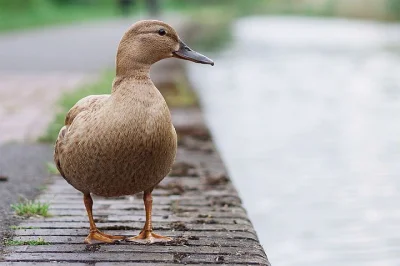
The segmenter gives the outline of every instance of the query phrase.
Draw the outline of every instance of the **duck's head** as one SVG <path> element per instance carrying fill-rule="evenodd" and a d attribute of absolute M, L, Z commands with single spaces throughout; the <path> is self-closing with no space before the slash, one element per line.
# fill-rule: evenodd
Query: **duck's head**
<path fill-rule="evenodd" d="M 117 57 L 117 72 L 120 71 L 125 72 L 131 69 L 135 69 L 152 65 L 158 61 L 167 58 L 174 57 L 195 62 L 197 63 L 214 65 L 213 61 L 205 56 L 192 50 L 181 40 L 175 30 L 170 26 L 162 21 L 152 20 L 143 20 L 132 25 L 124 35 L 121 40 L 118 48 Z"/>

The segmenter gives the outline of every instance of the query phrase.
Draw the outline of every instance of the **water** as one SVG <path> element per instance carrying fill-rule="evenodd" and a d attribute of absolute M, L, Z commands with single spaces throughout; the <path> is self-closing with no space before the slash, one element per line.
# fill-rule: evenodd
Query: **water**
<path fill-rule="evenodd" d="M 189 73 L 202 101 L 206 117 L 221 152 L 272 264 L 282 266 L 323 265 L 382 266 L 400 265 L 400 24 L 386 24 L 339 20 L 269 17 L 254 17 L 240 20 L 233 25 L 234 41 L 225 51 L 212 58 L 217 62 L 213 68 L 191 65 Z"/>

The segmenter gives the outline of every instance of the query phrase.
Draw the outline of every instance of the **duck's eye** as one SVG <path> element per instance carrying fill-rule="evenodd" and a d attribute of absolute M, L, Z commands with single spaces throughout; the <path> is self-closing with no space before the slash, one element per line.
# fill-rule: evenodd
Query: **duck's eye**
<path fill-rule="evenodd" d="M 158 35 L 164 36 L 166 33 L 167 32 L 163 29 L 159 29 L 158 33 L 160 34 Z"/>

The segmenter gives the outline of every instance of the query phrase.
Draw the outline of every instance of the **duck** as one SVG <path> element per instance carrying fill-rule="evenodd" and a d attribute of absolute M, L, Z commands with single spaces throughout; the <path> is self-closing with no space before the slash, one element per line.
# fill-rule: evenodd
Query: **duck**
<path fill-rule="evenodd" d="M 167 242 L 173 239 L 154 233 L 152 229 L 152 192 L 156 185 L 168 175 L 176 156 L 177 148 L 177 135 L 171 120 L 171 115 L 165 100 L 150 78 L 150 67 L 161 59 L 176 58 L 202 64 L 215 65 L 211 59 L 193 50 L 182 41 L 175 30 L 165 22 L 154 20 L 143 20 L 135 23 L 125 32 L 118 46 L 116 57 L 116 70 L 110 94 L 104 95 L 91 95 L 81 99 L 66 114 L 64 126 L 60 130 L 54 148 L 54 161 L 61 175 L 70 185 L 83 194 L 83 200 L 89 220 L 90 230 L 84 242 L 88 244 L 95 243 L 113 243 L 123 240 L 144 243 Z M 93 195 L 104 197 L 118 197 L 136 194 L 142 192 L 146 218 L 143 228 L 137 236 L 127 237 L 106 234 L 98 229 L 93 218 Z"/>

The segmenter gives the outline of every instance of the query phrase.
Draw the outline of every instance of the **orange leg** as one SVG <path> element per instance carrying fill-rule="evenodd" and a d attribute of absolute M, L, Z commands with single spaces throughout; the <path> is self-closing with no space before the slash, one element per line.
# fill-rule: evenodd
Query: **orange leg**
<path fill-rule="evenodd" d="M 143 198 L 145 207 L 146 215 L 146 221 L 144 226 L 139 235 L 134 237 L 127 238 L 125 239 L 126 241 L 142 243 L 148 243 L 163 242 L 167 242 L 172 240 L 172 238 L 159 235 L 152 232 L 152 217 L 151 219 L 152 213 L 152 196 L 151 194 L 152 190 L 148 191 L 145 191 L 144 194 Z"/>
<path fill-rule="evenodd" d="M 97 229 L 97 228 L 93 219 L 92 208 L 93 202 L 92 198 L 90 194 L 84 194 L 84 202 L 89 219 L 90 227 L 90 232 L 88 236 L 86 237 L 84 242 L 87 244 L 92 244 L 94 240 L 95 241 L 98 241 L 106 243 L 114 243 L 120 240 L 122 240 L 125 238 L 122 236 L 114 236 L 103 233 Z"/>

